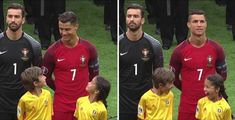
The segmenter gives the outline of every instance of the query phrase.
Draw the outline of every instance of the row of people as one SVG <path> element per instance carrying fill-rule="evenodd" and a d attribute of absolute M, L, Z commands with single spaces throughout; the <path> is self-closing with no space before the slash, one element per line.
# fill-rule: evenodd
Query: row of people
<path fill-rule="evenodd" d="M 26 118 L 29 119 L 35 119 L 50 120 L 52 116 L 51 115 L 53 110 L 53 120 L 75 120 L 76 118 L 81 119 L 91 119 L 88 117 L 107 117 L 106 103 L 106 99 L 110 90 L 110 83 L 102 77 L 98 76 L 99 72 L 99 68 L 98 55 L 95 46 L 87 40 L 77 35 L 77 32 L 79 25 L 76 14 L 71 11 L 63 12 L 58 18 L 59 22 L 58 22 L 61 38 L 59 40 L 52 44 L 43 57 L 42 56 L 41 44 L 23 31 L 23 25 L 25 22 L 25 14 L 24 7 L 17 3 L 13 3 L 7 8 L 6 19 L 7 29 L 0 34 L 0 79 L 1 83 L 0 88 L 0 118 L 6 120 L 14 120 Z M 48 91 L 42 89 L 46 84 L 55 91 L 53 105 L 53 109 L 51 107 L 52 102 Z M 94 113 L 87 116 L 83 115 L 89 112 Z M 28 68 L 32 66 L 39 66 L 40 68 L 36 67 Z M 78 110 L 75 112 L 76 107 Z M 90 96 L 88 97 L 82 97 L 84 96 Z"/>
<path fill-rule="evenodd" d="M 227 75 L 227 69 L 223 47 L 216 42 L 210 39 L 206 35 L 207 21 L 205 12 L 201 10 L 194 10 L 189 13 L 187 24 L 188 28 L 190 31 L 190 36 L 176 47 L 173 52 L 170 59 L 170 69 L 174 72 L 175 76 L 174 84 L 181 92 L 180 103 L 178 111 L 178 120 L 196 120 L 195 115 L 196 111 L 197 101 L 208 94 L 203 91 L 204 87 L 204 82 L 208 75 L 217 73 L 221 75 L 225 82 Z M 138 4 L 130 4 L 127 8 L 126 17 L 127 32 L 123 33 L 119 38 L 119 120 L 137 120 L 137 109 L 138 103 L 142 95 L 152 87 L 152 73 L 155 69 L 163 66 L 163 54 L 160 42 L 149 35 L 142 30 L 143 25 L 145 21 L 144 16 L 144 8 Z M 140 114 L 142 120 L 143 118 L 143 110 L 141 106 L 138 110 Z M 160 117 L 159 115 L 154 117 Z"/>

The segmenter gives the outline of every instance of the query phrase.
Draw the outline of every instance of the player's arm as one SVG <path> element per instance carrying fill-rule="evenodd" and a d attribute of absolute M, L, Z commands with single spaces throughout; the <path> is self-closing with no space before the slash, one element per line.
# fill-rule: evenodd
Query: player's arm
<path fill-rule="evenodd" d="M 195 118 L 198 120 L 200 120 L 202 118 L 202 114 L 201 105 L 199 101 L 198 101 L 196 109 Z"/>
<path fill-rule="evenodd" d="M 154 50 L 154 68 L 152 69 L 155 69 L 159 67 L 163 67 L 163 60 L 164 62 L 163 56 L 163 52 L 161 47 L 160 44 L 157 46 L 156 47 Z"/>
<path fill-rule="evenodd" d="M 181 89 L 181 84 L 180 73 L 181 65 L 182 67 L 181 60 L 180 61 L 181 57 L 180 53 L 178 49 L 175 49 L 172 54 L 170 60 L 170 66 L 169 66 L 171 70 L 175 73 L 175 79 L 174 84 L 180 91 Z"/>
<path fill-rule="evenodd" d="M 54 57 L 53 53 L 51 52 L 52 50 L 48 51 L 47 51 L 44 56 L 42 68 L 44 72 L 45 70 L 44 74 L 45 74 L 47 78 L 46 77 L 46 82 L 49 87 L 54 90 L 56 89 L 54 84 L 54 80 L 52 79 L 52 75 L 54 68 L 55 64 Z"/>
<path fill-rule="evenodd" d="M 18 120 L 24 120 L 25 118 L 25 104 L 22 100 L 21 98 L 18 103 L 17 110 L 17 116 Z"/>
<path fill-rule="evenodd" d="M 144 120 L 146 117 L 146 100 L 144 96 L 145 95 L 143 95 L 140 100 L 138 106 L 138 115 L 137 113 L 138 120 Z"/>
<path fill-rule="evenodd" d="M 227 77 L 227 67 L 225 57 L 224 51 L 222 47 L 218 47 L 217 50 L 217 55 L 218 57 L 216 61 L 216 69 L 217 73 L 221 75 L 224 79 L 225 81 Z"/>
<path fill-rule="evenodd" d="M 90 59 L 88 64 L 89 68 L 89 80 L 91 81 L 95 76 L 99 74 L 99 67 L 98 54 L 96 49 L 95 46 L 91 46 L 90 48 L 89 46 L 90 55 Z"/>

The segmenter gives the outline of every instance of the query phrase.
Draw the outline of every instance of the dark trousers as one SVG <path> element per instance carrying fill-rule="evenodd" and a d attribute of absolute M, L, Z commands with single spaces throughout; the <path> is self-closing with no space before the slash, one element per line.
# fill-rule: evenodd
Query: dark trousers
<path fill-rule="evenodd" d="M 187 38 L 188 32 L 187 22 L 188 16 L 188 0 L 161 0 L 159 1 L 160 7 L 160 23 L 161 39 L 164 47 L 165 46 L 170 47 L 172 43 L 174 35 L 175 33 L 176 39 L 178 44 L 185 40 Z"/>
<path fill-rule="evenodd" d="M 125 0 L 119 0 L 119 35 L 125 32 L 126 30 L 126 23 L 125 19 L 124 6 Z"/>
<path fill-rule="evenodd" d="M 151 24 L 156 24 L 156 28 L 159 28 L 160 22 L 160 20 L 159 11 L 160 13 L 159 9 L 160 5 L 159 7 L 159 0 L 145 0 L 146 9 L 148 13 L 147 19 L 148 17 L 148 22 Z"/>
<path fill-rule="evenodd" d="M 61 38 L 59 31 L 58 22 L 58 16 L 65 11 L 66 1 L 64 0 L 36 0 L 33 2 L 34 12 L 36 15 L 37 21 L 38 33 L 41 44 L 43 48 L 47 48 L 50 45 L 51 41 L 51 36 L 53 35 L 55 40 L 57 40 Z"/>
<path fill-rule="evenodd" d="M 3 9 L 3 0 L 0 0 L 0 32 L 4 31 L 5 26 L 4 28 L 4 21 L 5 23 L 4 19 L 4 15 L 3 12 L 4 14 Z"/>

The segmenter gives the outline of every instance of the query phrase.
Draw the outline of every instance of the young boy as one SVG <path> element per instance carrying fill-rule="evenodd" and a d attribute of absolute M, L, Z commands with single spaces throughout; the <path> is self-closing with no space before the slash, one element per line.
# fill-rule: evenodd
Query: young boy
<path fill-rule="evenodd" d="M 172 120 L 173 102 L 174 94 L 170 91 L 172 87 L 173 89 L 173 82 L 175 77 L 173 72 L 171 70 L 164 68 L 160 67 L 155 70 L 153 74 L 153 88 L 146 92 L 141 98 L 139 102 L 138 109 L 138 119 L 141 120 L 151 120 L 155 119 L 164 120 Z"/>
<path fill-rule="evenodd" d="M 46 84 L 45 80 L 46 78 L 43 74 L 43 72 L 41 68 L 37 67 L 31 67 L 22 72 L 21 75 L 21 80 L 23 85 L 26 90 L 28 90 L 20 99 L 18 103 L 17 112 L 17 114 L 18 120 L 51 120 L 53 112 L 52 107 L 52 98 L 50 93 L 48 90 L 42 89 Z"/>

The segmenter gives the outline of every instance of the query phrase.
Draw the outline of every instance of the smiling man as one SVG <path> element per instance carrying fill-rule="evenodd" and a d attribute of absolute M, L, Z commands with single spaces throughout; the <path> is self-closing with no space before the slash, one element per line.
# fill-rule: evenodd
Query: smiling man
<path fill-rule="evenodd" d="M 61 35 L 61 39 L 57 41 L 49 47 L 44 57 L 43 63 L 43 67 L 48 70 L 47 79 L 47 83 L 49 87 L 55 90 L 54 99 L 54 103 L 53 107 L 54 109 L 54 113 L 53 120 L 75 120 L 74 115 L 76 100 L 80 97 L 88 95 L 85 89 L 89 81 L 91 81 L 94 76 L 98 75 L 99 71 L 98 57 L 97 52 L 95 46 L 83 38 L 78 36 L 77 31 L 79 27 L 76 14 L 71 11 L 67 11 L 69 12 L 65 12 L 59 16 L 59 30 Z M 52 72 L 54 75 L 54 79 L 52 79 Z"/>

